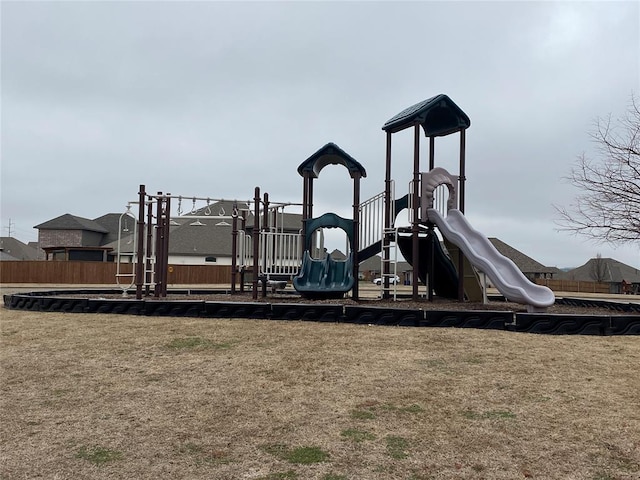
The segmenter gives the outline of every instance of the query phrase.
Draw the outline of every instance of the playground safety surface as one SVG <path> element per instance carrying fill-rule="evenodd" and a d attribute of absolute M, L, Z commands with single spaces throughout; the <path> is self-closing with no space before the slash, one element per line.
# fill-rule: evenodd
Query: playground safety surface
<path fill-rule="evenodd" d="M 619 335 L 640 335 L 640 304 L 594 299 L 561 298 L 545 313 L 527 313 L 524 305 L 491 300 L 488 304 L 476 303 L 461 303 L 438 299 L 434 302 L 422 301 L 417 302 L 401 298 L 397 301 L 366 299 L 357 302 L 351 299 L 309 300 L 284 292 L 271 294 L 254 300 L 250 293 L 231 295 L 228 290 L 194 289 L 171 289 L 167 298 L 144 297 L 138 301 L 133 295 L 123 298 L 121 290 L 107 289 L 74 289 L 25 292 L 4 295 L 4 306 L 10 309 L 49 312 L 84 313 L 112 313 L 134 315 L 213 318 L 224 318 L 330 322 L 412 327 L 446 327 L 491 329 L 546 334 Z"/>

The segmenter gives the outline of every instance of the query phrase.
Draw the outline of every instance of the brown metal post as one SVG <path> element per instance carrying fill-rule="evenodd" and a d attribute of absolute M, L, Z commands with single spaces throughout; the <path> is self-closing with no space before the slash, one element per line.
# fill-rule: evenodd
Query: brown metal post
<path fill-rule="evenodd" d="M 238 220 L 238 216 L 237 203 L 235 202 L 233 203 L 232 220 L 232 259 L 231 282 L 231 293 L 234 294 L 236 293 L 237 261 L 237 254 Z"/>
<path fill-rule="evenodd" d="M 414 149 L 413 182 L 413 201 L 412 224 L 411 230 L 412 232 L 412 245 L 413 263 L 414 267 L 412 273 L 412 295 L 413 301 L 417 301 L 419 298 L 418 284 L 419 246 L 419 194 L 420 146 L 420 124 L 416 123 L 414 127 Z M 428 288 L 431 289 L 431 279 L 428 279 Z"/>
<path fill-rule="evenodd" d="M 253 272 L 252 293 L 252 297 L 254 300 L 258 298 L 258 289 L 259 255 L 260 220 L 260 188 L 255 186 L 254 197 L 254 224 L 252 238 L 253 236 L 253 241 L 252 245 L 253 249 Z"/>
<path fill-rule="evenodd" d="M 391 145 L 391 133 L 387 131 L 386 142 L 385 180 L 384 201 L 384 230 L 382 238 L 382 256 L 383 262 L 382 267 L 382 278 L 388 278 L 387 276 L 390 272 L 389 260 L 390 258 L 390 239 L 386 233 L 391 227 L 392 222 L 391 215 L 391 203 L 393 200 L 391 197 L 391 155 L 392 150 Z M 383 298 L 388 299 L 389 297 L 388 283 L 385 283 L 383 290 Z"/>
<path fill-rule="evenodd" d="M 305 220 L 308 216 L 307 209 L 308 187 L 308 174 L 305 172 L 303 176 L 303 190 L 302 211 L 302 219 Z"/>
<path fill-rule="evenodd" d="M 246 265 L 243 265 L 242 269 L 240 273 L 240 292 L 244 294 L 245 288 L 245 281 Z M 247 229 L 246 228 L 246 221 L 247 211 L 243 210 L 241 212 L 241 229 L 244 233 L 246 238 Z M 246 249 L 241 253 L 243 258 L 245 257 Z"/>
<path fill-rule="evenodd" d="M 269 228 L 269 215 L 268 211 L 269 205 L 269 194 L 265 192 L 263 196 L 263 223 L 262 228 L 260 232 L 260 239 L 263 244 L 263 250 L 265 253 L 263 256 L 262 263 L 263 271 L 267 271 L 267 261 L 266 248 L 267 246 L 263 232 L 268 232 Z M 266 276 L 262 280 L 262 298 L 266 297 L 267 293 L 267 281 Z"/>
<path fill-rule="evenodd" d="M 430 138 L 429 136 L 429 169 L 430 171 L 434 169 L 435 165 L 435 139 L 432 135 Z"/>
<path fill-rule="evenodd" d="M 353 206 L 353 236 L 352 253 L 353 265 L 352 265 L 354 280 L 354 286 L 352 290 L 352 297 L 354 300 L 358 300 L 359 294 L 359 281 L 358 277 L 359 273 L 359 258 L 358 254 L 359 248 L 359 209 L 360 187 L 360 174 L 355 174 L 354 179 Z"/>
<path fill-rule="evenodd" d="M 313 218 L 313 177 L 309 176 L 308 195 L 309 195 L 308 202 L 307 210 L 308 218 Z"/>
<path fill-rule="evenodd" d="M 465 171 L 466 141 L 466 131 L 461 129 L 460 134 L 460 163 L 459 186 L 459 209 L 463 214 L 465 210 L 465 184 L 466 180 Z"/>
<path fill-rule="evenodd" d="M 139 196 L 139 204 L 137 224 L 136 253 L 137 254 L 136 261 L 135 279 L 136 285 L 136 299 L 140 300 L 142 297 L 142 288 L 144 281 L 144 224 L 145 226 L 144 218 L 145 212 L 144 208 L 146 199 L 145 185 L 140 185 L 138 194 Z"/>
<path fill-rule="evenodd" d="M 162 260 L 164 257 L 162 252 L 163 244 L 162 213 L 162 192 L 157 192 L 156 203 L 156 260 L 154 268 L 155 270 L 155 274 L 154 297 L 159 298 L 162 292 L 163 272 Z"/>
<path fill-rule="evenodd" d="M 435 255 L 434 246 L 430 245 L 430 256 L 427 270 L 428 286 L 428 301 L 433 302 L 434 290 L 432 286 L 435 280 L 434 275 L 434 267 Z M 432 135 L 429 139 L 429 171 L 433 170 L 435 166 L 435 139 Z M 433 227 L 431 223 L 429 223 L 429 235 L 435 235 Z M 426 212 L 422 212 L 423 218 L 426 214 Z M 437 239 L 432 241 L 437 241 Z"/>
<path fill-rule="evenodd" d="M 306 221 L 309 217 L 308 207 L 309 201 L 309 175 L 306 171 L 303 175 L 303 190 L 302 213 L 302 220 L 301 235 L 303 240 L 300 244 L 300 250 L 298 253 L 302 256 L 306 248 Z"/>
<path fill-rule="evenodd" d="M 169 258 L 170 234 L 170 223 L 171 201 L 171 195 L 172 194 L 168 193 L 166 199 L 165 206 L 165 210 L 163 218 L 164 240 L 164 247 L 163 252 L 164 256 L 163 260 L 164 266 L 164 278 L 162 296 L 166 298 L 168 291 L 168 282 L 169 266 L 168 262 Z"/>
<path fill-rule="evenodd" d="M 153 202 L 150 198 L 147 205 L 147 217 L 146 228 L 147 232 L 146 237 L 146 249 L 145 272 L 145 296 L 150 296 L 150 287 L 152 280 L 152 272 L 151 255 L 153 251 Z"/>
<path fill-rule="evenodd" d="M 460 163 L 459 186 L 459 209 L 463 214 L 465 210 L 465 183 L 466 179 L 465 174 L 466 135 L 465 131 L 463 128 L 460 132 Z M 459 250 L 458 273 L 459 277 L 458 286 L 458 301 L 463 302 L 464 300 L 464 255 L 461 249 Z"/>

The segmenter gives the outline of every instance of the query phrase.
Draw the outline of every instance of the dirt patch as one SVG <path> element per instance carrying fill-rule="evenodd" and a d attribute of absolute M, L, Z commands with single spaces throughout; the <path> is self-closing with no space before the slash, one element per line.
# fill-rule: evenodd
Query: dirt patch
<path fill-rule="evenodd" d="M 2 310 L 0 322 L 1 395 L 0 422 L 0 478 L 277 479 L 504 479 L 525 478 L 636 479 L 640 473 L 640 415 L 638 408 L 640 345 L 636 337 L 548 336 L 468 329 L 423 329 L 323 323 L 45 313 Z"/>

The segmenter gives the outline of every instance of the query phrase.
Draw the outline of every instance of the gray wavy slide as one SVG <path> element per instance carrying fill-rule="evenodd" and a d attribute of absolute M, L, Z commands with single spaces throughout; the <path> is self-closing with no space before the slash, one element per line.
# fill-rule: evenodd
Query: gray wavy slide
<path fill-rule="evenodd" d="M 474 267 L 487 275 L 493 284 L 505 298 L 511 301 L 526 305 L 529 312 L 542 311 L 555 303 L 555 296 L 549 288 L 532 283 L 519 269 L 513 261 L 499 253 L 488 238 L 473 228 L 463 214 L 457 209 L 450 209 L 445 218 L 436 210 L 432 208 L 427 210 L 429 220 L 437 225 L 445 237 L 459 247 Z"/>

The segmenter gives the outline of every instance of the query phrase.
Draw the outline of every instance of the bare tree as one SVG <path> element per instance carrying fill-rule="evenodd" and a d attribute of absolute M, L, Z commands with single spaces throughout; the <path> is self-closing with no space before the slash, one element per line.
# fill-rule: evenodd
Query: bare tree
<path fill-rule="evenodd" d="M 573 204 L 566 207 L 555 207 L 560 216 L 558 223 L 561 231 L 567 231 L 586 236 L 600 243 L 621 244 L 640 241 L 640 107 L 637 98 L 633 97 L 625 115 L 613 121 L 610 114 L 607 118 L 598 118 L 590 135 L 597 146 L 598 160 L 593 160 L 582 154 L 566 179 L 580 190 Z"/>
<path fill-rule="evenodd" d="M 607 278 L 607 266 L 600 253 L 598 253 L 595 258 L 591 260 L 590 270 L 589 274 L 592 279 L 596 282 L 600 283 L 604 282 Z"/>

